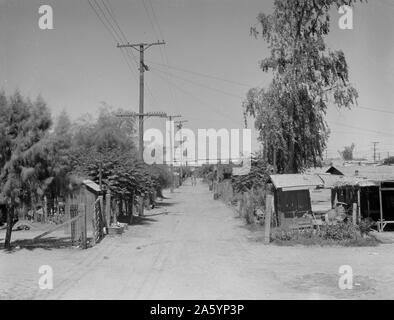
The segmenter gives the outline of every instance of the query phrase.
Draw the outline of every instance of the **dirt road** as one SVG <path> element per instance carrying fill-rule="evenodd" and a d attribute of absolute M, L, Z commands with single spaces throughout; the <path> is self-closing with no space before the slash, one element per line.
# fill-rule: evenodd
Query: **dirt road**
<path fill-rule="evenodd" d="M 100 245 L 88 250 L 70 249 L 44 250 L 39 248 L 32 251 L 24 249 L 10 254 L 0 252 L 0 298 L 57 299 L 323 299 L 394 298 L 394 246 L 390 244 L 367 248 L 313 247 L 280 247 L 273 245 L 267 246 L 256 240 L 262 236 L 247 229 L 234 211 L 221 202 L 213 200 L 207 186 L 200 183 L 194 188 L 189 183 L 172 194 L 166 194 L 170 198 L 161 208 L 146 212 L 147 216 L 139 225 L 130 226 L 122 236 L 105 238 Z M 54 288 L 50 290 L 38 290 L 38 267 L 43 264 L 52 266 L 54 276 Z M 341 290 L 338 285 L 340 265 L 351 265 L 354 277 L 352 290 Z"/>

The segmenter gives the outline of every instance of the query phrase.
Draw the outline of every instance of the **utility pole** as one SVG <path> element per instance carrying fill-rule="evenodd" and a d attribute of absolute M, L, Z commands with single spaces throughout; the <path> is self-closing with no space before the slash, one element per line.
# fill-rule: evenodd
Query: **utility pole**
<path fill-rule="evenodd" d="M 374 150 L 374 163 L 376 163 L 376 147 L 379 142 L 372 142 Z"/>
<path fill-rule="evenodd" d="M 180 160 L 180 184 L 182 184 L 183 180 L 183 172 L 182 168 L 183 164 L 183 139 L 182 132 L 183 124 L 189 121 L 187 120 L 178 120 L 180 121 L 175 121 L 176 126 L 177 124 L 177 129 L 180 130 L 181 141 L 180 144 L 181 153 Z"/>
<path fill-rule="evenodd" d="M 144 62 L 144 52 L 149 48 L 154 45 L 163 45 L 166 43 L 163 41 L 159 42 L 152 43 L 122 44 L 123 45 L 118 44 L 116 48 L 132 48 L 138 51 L 140 56 L 140 64 L 139 69 L 140 73 L 139 94 L 139 115 L 140 113 L 139 120 L 139 159 L 143 162 L 143 121 L 144 115 L 143 117 L 144 111 L 144 72 L 149 70 L 148 66 Z"/>
<path fill-rule="evenodd" d="M 171 181 L 171 185 L 170 190 L 172 194 L 174 191 L 174 170 L 173 165 L 174 161 L 173 146 L 173 139 L 174 135 L 173 130 L 173 123 L 172 123 L 174 118 L 179 118 L 182 116 L 180 115 L 170 115 L 166 118 L 168 118 L 170 122 L 170 131 L 169 135 L 170 139 L 170 163 Z"/>

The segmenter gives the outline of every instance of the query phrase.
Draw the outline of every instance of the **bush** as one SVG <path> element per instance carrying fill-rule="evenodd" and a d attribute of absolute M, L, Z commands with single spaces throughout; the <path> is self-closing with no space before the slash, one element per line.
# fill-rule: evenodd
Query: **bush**
<path fill-rule="evenodd" d="M 331 245 L 354 246 L 374 246 L 379 243 L 374 237 L 363 237 L 363 232 L 359 227 L 349 223 L 339 223 L 335 225 L 323 225 L 320 230 L 310 229 L 301 230 L 285 228 L 276 228 L 272 230 L 271 239 L 274 243 L 281 245 L 295 245 L 299 244 L 304 245 Z"/>
<path fill-rule="evenodd" d="M 368 218 L 364 219 L 362 219 L 359 224 L 359 228 L 361 233 L 361 235 L 368 235 L 371 230 L 371 227 L 376 224 L 375 223 L 372 219 Z"/>
<path fill-rule="evenodd" d="M 345 222 L 347 223 L 344 222 L 333 225 L 323 225 L 320 232 L 320 236 L 324 239 L 331 240 L 345 240 L 356 239 L 360 238 L 361 235 L 359 230 L 357 226 L 356 226 L 351 223 Z"/>
<path fill-rule="evenodd" d="M 254 189 L 242 195 L 241 201 L 240 216 L 245 219 L 247 224 L 254 224 L 259 222 L 257 213 L 257 209 L 264 210 L 265 204 L 265 190 L 261 188 L 262 189 Z M 240 195 L 236 195 L 237 200 Z"/>

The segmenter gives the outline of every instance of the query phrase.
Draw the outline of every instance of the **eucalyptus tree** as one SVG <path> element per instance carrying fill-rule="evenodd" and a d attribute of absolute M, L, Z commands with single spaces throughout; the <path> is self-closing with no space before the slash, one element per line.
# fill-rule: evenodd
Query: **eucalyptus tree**
<path fill-rule="evenodd" d="M 349 81 L 349 70 L 344 53 L 340 50 L 331 50 L 327 47 L 325 39 L 330 30 L 330 10 L 345 5 L 352 6 L 356 0 L 275 0 L 273 13 L 269 14 L 260 13 L 257 19 L 260 27 L 251 27 L 251 33 L 256 37 L 262 37 L 270 50 L 270 55 L 260 62 L 261 69 L 265 72 L 271 72 L 273 77 L 272 81 L 268 87 L 262 89 L 254 88 L 250 90 L 244 103 L 245 116 L 255 117 L 255 126 L 259 131 L 259 138 L 263 145 L 268 161 L 280 172 L 298 172 L 306 167 L 318 165 L 326 146 L 329 133 L 329 129 L 325 119 L 328 106 L 333 103 L 339 108 L 351 108 L 356 102 L 358 95 L 356 90 Z"/>

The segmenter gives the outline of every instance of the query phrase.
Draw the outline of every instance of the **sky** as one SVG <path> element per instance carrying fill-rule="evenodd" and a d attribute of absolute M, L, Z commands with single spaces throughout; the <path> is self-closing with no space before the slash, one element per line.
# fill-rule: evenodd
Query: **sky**
<path fill-rule="evenodd" d="M 184 125 L 193 130 L 200 128 L 243 128 L 242 102 L 249 88 L 268 86 L 272 76 L 259 70 L 259 61 L 270 54 L 263 39 L 250 36 L 250 27 L 256 24 L 258 12 L 272 12 L 273 0 L 104 0 L 129 43 L 165 41 L 166 46 L 153 46 L 145 52 L 146 63 L 150 69 L 145 75 L 145 111 L 160 111 L 180 116 L 189 122 Z M 23 94 L 33 98 L 41 94 L 55 116 L 65 109 L 74 120 L 87 113 L 96 115 L 101 102 L 132 111 L 138 111 L 138 89 L 137 53 L 131 49 L 118 49 L 117 42 L 100 21 L 87 0 L 0 0 L 0 88 L 11 94 L 18 88 Z M 394 35 L 394 0 L 371 0 L 354 6 L 352 31 L 338 28 L 339 13 L 333 9 L 331 15 L 332 27 L 326 42 L 331 50 L 344 50 L 349 67 L 351 82 L 359 93 L 358 105 L 351 110 L 339 110 L 334 105 L 330 107 L 326 117 L 331 130 L 327 152 L 327 157 L 336 157 L 343 146 L 355 143 L 355 156 L 371 159 L 373 155 L 373 142 L 378 142 L 377 152 L 383 158 L 389 154 L 394 155 Z M 38 10 L 41 5 L 49 5 L 53 8 L 54 30 L 40 30 L 38 23 L 40 16 Z M 164 128 L 163 120 L 151 118 L 145 121 L 145 127 Z M 103 11 L 107 12 L 102 0 L 95 0 L 94 7 L 98 3 Z M 254 140 L 253 148 L 258 149 L 258 143 Z"/>

